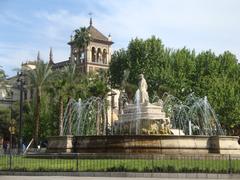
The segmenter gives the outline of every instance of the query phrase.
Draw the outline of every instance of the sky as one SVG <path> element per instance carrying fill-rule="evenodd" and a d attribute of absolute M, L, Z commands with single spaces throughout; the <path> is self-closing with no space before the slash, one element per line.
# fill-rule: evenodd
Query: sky
<path fill-rule="evenodd" d="M 89 25 L 89 12 L 93 13 L 93 25 L 105 35 L 111 34 L 113 42 L 113 50 L 117 50 L 121 48 L 127 48 L 129 41 L 136 37 L 145 39 L 154 35 L 162 40 L 165 47 L 174 48 L 183 48 L 194 49 L 198 52 L 211 49 L 217 54 L 222 53 L 227 50 L 235 54 L 239 60 L 240 58 L 240 0 L 0 0 L 0 65 L 5 71 L 8 76 L 16 75 L 16 69 L 20 67 L 21 63 L 31 60 L 35 60 L 39 51 L 42 59 L 48 62 L 50 46 L 53 48 L 53 55 L 54 63 L 68 59 L 70 53 L 70 49 L 67 43 L 70 39 L 70 35 L 73 34 L 74 29 Z"/>

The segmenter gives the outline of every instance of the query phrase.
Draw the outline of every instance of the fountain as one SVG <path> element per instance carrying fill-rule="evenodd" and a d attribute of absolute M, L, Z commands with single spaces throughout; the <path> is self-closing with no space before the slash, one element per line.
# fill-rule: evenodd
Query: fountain
<path fill-rule="evenodd" d="M 152 104 L 149 101 L 149 99 L 147 91 L 147 85 L 146 80 L 145 80 L 143 75 L 141 74 L 140 76 L 139 87 L 137 91 L 136 91 L 134 104 L 125 104 L 121 114 L 119 114 L 119 120 L 115 122 L 113 126 L 115 134 L 138 135 L 145 134 L 149 135 L 152 134 L 173 134 L 170 130 L 170 119 L 166 114 L 163 109 L 163 105 L 161 100 Z"/>
<path fill-rule="evenodd" d="M 209 154 L 213 153 L 220 154 L 240 154 L 240 147 L 238 143 L 238 137 L 234 136 L 225 136 L 220 124 L 217 119 L 214 111 L 208 102 L 207 97 L 201 98 L 196 97 L 193 93 L 188 96 L 184 102 L 175 97 L 166 93 L 163 97 L 156 102 L 150 103 L 147 90 L 148 86 L 142 74 L 139 77 L 138 89 L 135 95 L 135 100 L 133 104 L 128 104 L 123 92 L 120 93 L 119 119 L 111 124 L 109 123 L 106 108 L 108 103 L 103 99 L 97 97 L 93 97 L 84 101 L 70 100 L 66 108 L 64 119 L 64 123 L 63 136 L 48 137 L 48 146 L 47 153 L 60 152 L 95 153 L 99 154 L 112 153 L 146 153 L 169 154 Z M 112 134 L 107 133 L 112 131 Z"/>

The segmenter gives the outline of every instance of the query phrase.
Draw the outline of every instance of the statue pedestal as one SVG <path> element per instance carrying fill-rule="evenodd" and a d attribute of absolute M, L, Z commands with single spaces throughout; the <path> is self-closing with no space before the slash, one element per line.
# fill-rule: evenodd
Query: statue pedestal
<path fill-rule="evenodd" d="M 145 103 L 143 103 L 138 105 L 136 104 L 130 104 L 126 106 L 123 110 L 123 114 L 119 114 L 119 120 L 115 122 L 115 126 L 114 129 L 117 129 L 116 133 L 119 134 L 172 134 L 169 132 L 170 128 L 170 120 L 166 115 L 161 105 L 155 104 Z"/>

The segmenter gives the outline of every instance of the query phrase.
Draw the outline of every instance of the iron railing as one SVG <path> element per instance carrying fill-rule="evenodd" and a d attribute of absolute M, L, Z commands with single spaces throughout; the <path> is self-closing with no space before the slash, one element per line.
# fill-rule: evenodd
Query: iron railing
<path fill-rule="evenodd" d="M 22 155 L 4 154 L 0 155 L 0 171 L 11 171 L 18 172 L 16 171 L 37 172 L 156 172 L 179 173 L 228 173 L 235 173 L 240 174 L 240 156 L 228 155 L 200 155 L 196 156 L 186 155 L 168 155 L 146 154 L 116 154 L 68 154 L 54 155 L 46 154 L 38 155 L 34 154 L 26 156 Z"/>

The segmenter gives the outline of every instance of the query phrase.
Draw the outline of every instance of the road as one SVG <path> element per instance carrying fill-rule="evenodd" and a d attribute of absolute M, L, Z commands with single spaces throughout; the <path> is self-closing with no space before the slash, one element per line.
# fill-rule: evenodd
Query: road
<path fill-rule="evenodd" d="M 136 177 L 138 178 L 132 177 L 81 177 L 63 176 L 0 176 L 0 180 L 135 180 L 133 179 L 140 180 L 169 180 L 169 178 L 142 178 Z M 188 180 L 195 180 L 197 179 L 192 179 L 188 178 L 190 179 L 186 179 Z M 199 180 L 206 180 L 204 179 L 198 179 Z M 186 180 L 184 177 L 182 180 Z M 210 179 L 213 180 L 218 180 L 216 179 Z M 177 180 L 181 180 L 182 179 L 177 179 Z"/>

